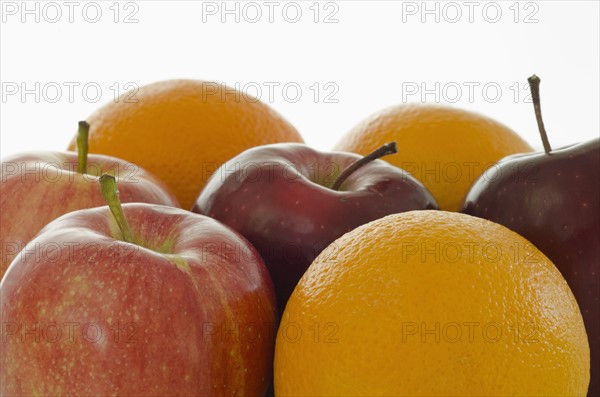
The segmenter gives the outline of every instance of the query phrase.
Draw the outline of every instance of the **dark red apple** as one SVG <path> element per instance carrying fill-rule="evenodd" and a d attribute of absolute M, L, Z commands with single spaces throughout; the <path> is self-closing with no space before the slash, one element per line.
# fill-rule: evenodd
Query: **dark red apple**
<path fill-rule="evenodd" d="M 0 319 L 2 335 L 0 347 L 0 395 L 8 396 L 262 396 L 270 382 L 276 317 L 275 296 L 268 272 L 256 250 L 239 234 L 213 219 L 172 207 L 137 203 L 118 205 L 115 188 L 109 200 L 112 206 L 80 210 L 64 215 L 48 225 L 28 244 L 11 265 L 0 285 Z"/>
<path fill-rule="evenodd" d="M 351 153 L 339 152 L 323 153 L 302 144 L 272 144 L 249 149 L 225 163 L 211 177 L 199 197 L 193 211 L 213 217 L 240 232 L 257 248 L 269 269 L 275 285 L 280 314 L 300 278 L 316 256 L 335 239 L 360 225 L 392 213 L 422 209 L 437 209 L 437 202 L 421 183 L 401 169 L 374 158 L 396 152 L 395 143 L 386 145 L 366 158 Z"/>
<path fill-rule="evenodd" d="M 530 80 L 537 119 L 544 144 L 545 152 L 509 156 L 499 161 L 492 171 L 485 174 L 472 186 L 464 204 L 463 212 L 503 224 L 528 239 L 550 258 L 565 278 L 578 301 L 586 327 L 591 351 L 591 378 L 589 392 L 590 397 L 600 395 L 600 188 L 600 139 L 596 139 L 557 150 L 551 150 L 541 118 L 539 98 L 539 78 L 532 76 Z"/>

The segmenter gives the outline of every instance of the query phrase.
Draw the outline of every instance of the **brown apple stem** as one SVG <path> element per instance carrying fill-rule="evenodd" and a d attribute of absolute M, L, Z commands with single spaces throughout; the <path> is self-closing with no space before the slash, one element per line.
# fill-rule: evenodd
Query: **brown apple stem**
<path fill-rule="evenodd" d="M 337 191 L 346 179 L 357 170 L 372 161 L 380 158 L 387 155 L 397 153 L 397 146 L 396 142 L 390 142 L 380 147 L 364 157 L 356 161 L 346 168 L 338 177 L 334 182 L 331 189 Z"/>
<path fill-rule="evenodd" d="M 119 193 L 115 177 L 109 174 L 103 174 L 100 178 L 100 182 L 102 195 L 108 205 L 111 212 L 115 219 L 125 241 L 130 243 L 134 243 L 134 241 L 132 233 L 128 223 L 124 215 L 121 203 L 119 197 Z"/>
<path fill-rule="evenodd" d="M 539 87 L 541 80 L 537 75 L 533 75 L 527 79 L 530 87 L 536 118 L 538 126 L 544 149 L 546 153 L 550 153 L 551 148 L 546 131 L 544 125 L 541 112 L 540 95 Z"/>
<path fill-rule="evenodd" d="M 78 172 L 82 174 L 86 173 L 87 169 L 88 145 L 88 141 L 89 131 L 90 125 L 85 121 L 80 121 L 79 124 L 77 140 L 78 160 Z"/>

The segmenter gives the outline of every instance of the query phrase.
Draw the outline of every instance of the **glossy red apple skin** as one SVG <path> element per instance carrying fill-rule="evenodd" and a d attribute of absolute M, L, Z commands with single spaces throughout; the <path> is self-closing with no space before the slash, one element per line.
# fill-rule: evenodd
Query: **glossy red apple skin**
<path fill-rule="evenodd" d="M 600 172 L 600 138 L 546 153 L 527 154 L 510 156 L 500 161 L 488 175 L 483 175 L 472 187 L 465 201 L 463 212 L 499 223 L 515 231 L 526 238 L 549 257 L 566 279 L 578 302 L 586 326 L 591 352 L 591 377 L 588 396 L 600 396 Z"/>
<path fill-rule="evenodd" d="M 247 150 L 221 166 L 212 176 L 198 198 L 193 211 L 213 217 L 241 233 L 257 248 L 269 269 L 274 282 L 278 301 L 279 313 L 283 312 L 286 303 L 301 276 L 319 253 L 338 237 L 360 225 L 392 213 L 421 209 L 438 209 L 436 201 L 423 185 L 407 173 L 382 160 L 376 160 L 357 170 L 342 185 L 338 192 L 330 188 L 338 174 L 361 157 L 351 153 L 337 152 L 323 153 L 302 144 L 271 144 Z"/>
<path fill-rule="evenodd" d="M 123 204 L 123 210 L 137 241 L 143 241 L 146 248 L 120 241 L 120 232 L 107 206 L 68 213 L 48 225 L 19 255 L 11 265 L 0 286 L 2 337 L 0 356 L 0 394 L 14 396 L 50 395 L 185 396 L 262 396 L 270 380 L 275 327 L 275 298 L 268 272 L 256 250 L 241 236 L 213 219 L 170 207 L 145 204 Z M 43 255 L 43 247 L 64 246 L 57 253 Z M 50 323 L 62 328 L 62 338 L 56 339 L 57 331 Z M 71 333 L 65 323 L 79 324 Z M 36 323 L 40 332 L 30 333 Z"/>
<path fill-rule="evenodd" d="M 162 182 L 136 165 L 113 157 L 92 154 L 88 156 L 88 174 L 77 174 L 77 152 L 33 152 L 8 157 L 2 160 L 0 176 L 0 279 L 18 252 L 47 224 L 61 215 L 75 210 L 106 205 L 101 195 L 98 178 L 102 173 L 113 172 L 119 184 L 121 202 L 141 202 L 180 207 L 175 197 Z"/>

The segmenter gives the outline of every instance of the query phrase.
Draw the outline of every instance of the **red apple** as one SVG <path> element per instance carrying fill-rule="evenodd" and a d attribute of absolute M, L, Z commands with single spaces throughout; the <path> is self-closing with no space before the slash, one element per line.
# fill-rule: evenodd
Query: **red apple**
<path fill-rule="evenodd" d="M 437 202 L 422 184 L 405 171 L 376 158 L 396 152 L 395 142 L 385 145 L 366 157 L 344 152 L 320 152 L 302 144 L 289 143 L 266 145 L 247 150 L 224 164 L 212 175 L 199 197 L 193 211 L 213 217 L 241 233 L 258 249 L 271 273 L 276 291 L 280 314 L 284 309 L 287 301 L 298 281 L 316 256 L 326 247 L 343 234 L 365 223 L 393 213 L 422 209 L 437 209 Z"/>
<path fill-rule="evenodd" d="M 49 224 L 28 244 L 11 265 L 0 285 L 0 316 L 2 327 L 0 358 L 0 394 L 14 396 L 52 395 L 139 396 L 262 396 L 270 380 L 276 318 L 274 292 L 268 272 L 256 250 L 240 235 L 213 219 L 172 207 L 137 203 L 120 205 L 115 197 L 108 199 L 112 206 L 80 210 L 65 215 Z M 102 182 L 105 189 L 111 177 L 104 177 Z"/>
<path fill-rule="evenodd" d="M 2 159 L 0 177 L 0 279 L 16 255 L 45 225 L 59 216 L 74 210 L 105 205 L 98 183 L 98 177 L 106 172 L 114 173 L 120 184 L 122 202 L 143 202 L 178 207 L 179 205 L 174 195 L 170 193 L 165 185 L 156 178 L 136 165 L 117 158 L 101 155 L 87 154 L 87 133 L 89 126 L 84 122 L 80 122 L 80 154 L 73 152 L 40 152 L 24 153 Z"/>

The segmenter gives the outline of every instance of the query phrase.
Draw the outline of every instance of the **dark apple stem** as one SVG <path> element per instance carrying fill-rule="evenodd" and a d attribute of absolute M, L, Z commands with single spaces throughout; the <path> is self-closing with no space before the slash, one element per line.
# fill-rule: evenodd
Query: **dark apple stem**
<path fill-rule="evenodd" d="M 396 142 L 390 142 L 380 147 L 366 156 L 356 161 L 346 168 L 338 177 L 334 182 L 331 189 L 337 191 L 346 179 L 357 170 L 372 161 L 380 158 L 387 155 L 397 153 L 397 146 Z"/>
<path fill-rule="evenodd" d="M 530 87 L 536 118 L 544 149 L 546 153 L 550 153 L 551 148 L 546 131 L 544 125 L 541 112 L 540 95 L 539 88 L 541 80 L 537 75 L 533 75 L 527 79 Z"/>
<path fill-rule="evenodd" d="M 134 243 L 134 241 L 132 233 L 128 223 L 124 215 L 119 197 L 119 193 L 115 177 L 109 174 L 104 174 L 99 178 L 100 182 L 102 195 L 109 207 L 111 212 L 115 219 L 125 241 L 130 243 Z"/>
<path fill-rule="evenodd" d="M 77 140 L 78 160 L 78 172 L 82 174 L 86 173 L 87 169 L 88 145 L 88 141 L 89 131 L 90 125 L 85 121 L 80 121 L 79 124 Z"/>

